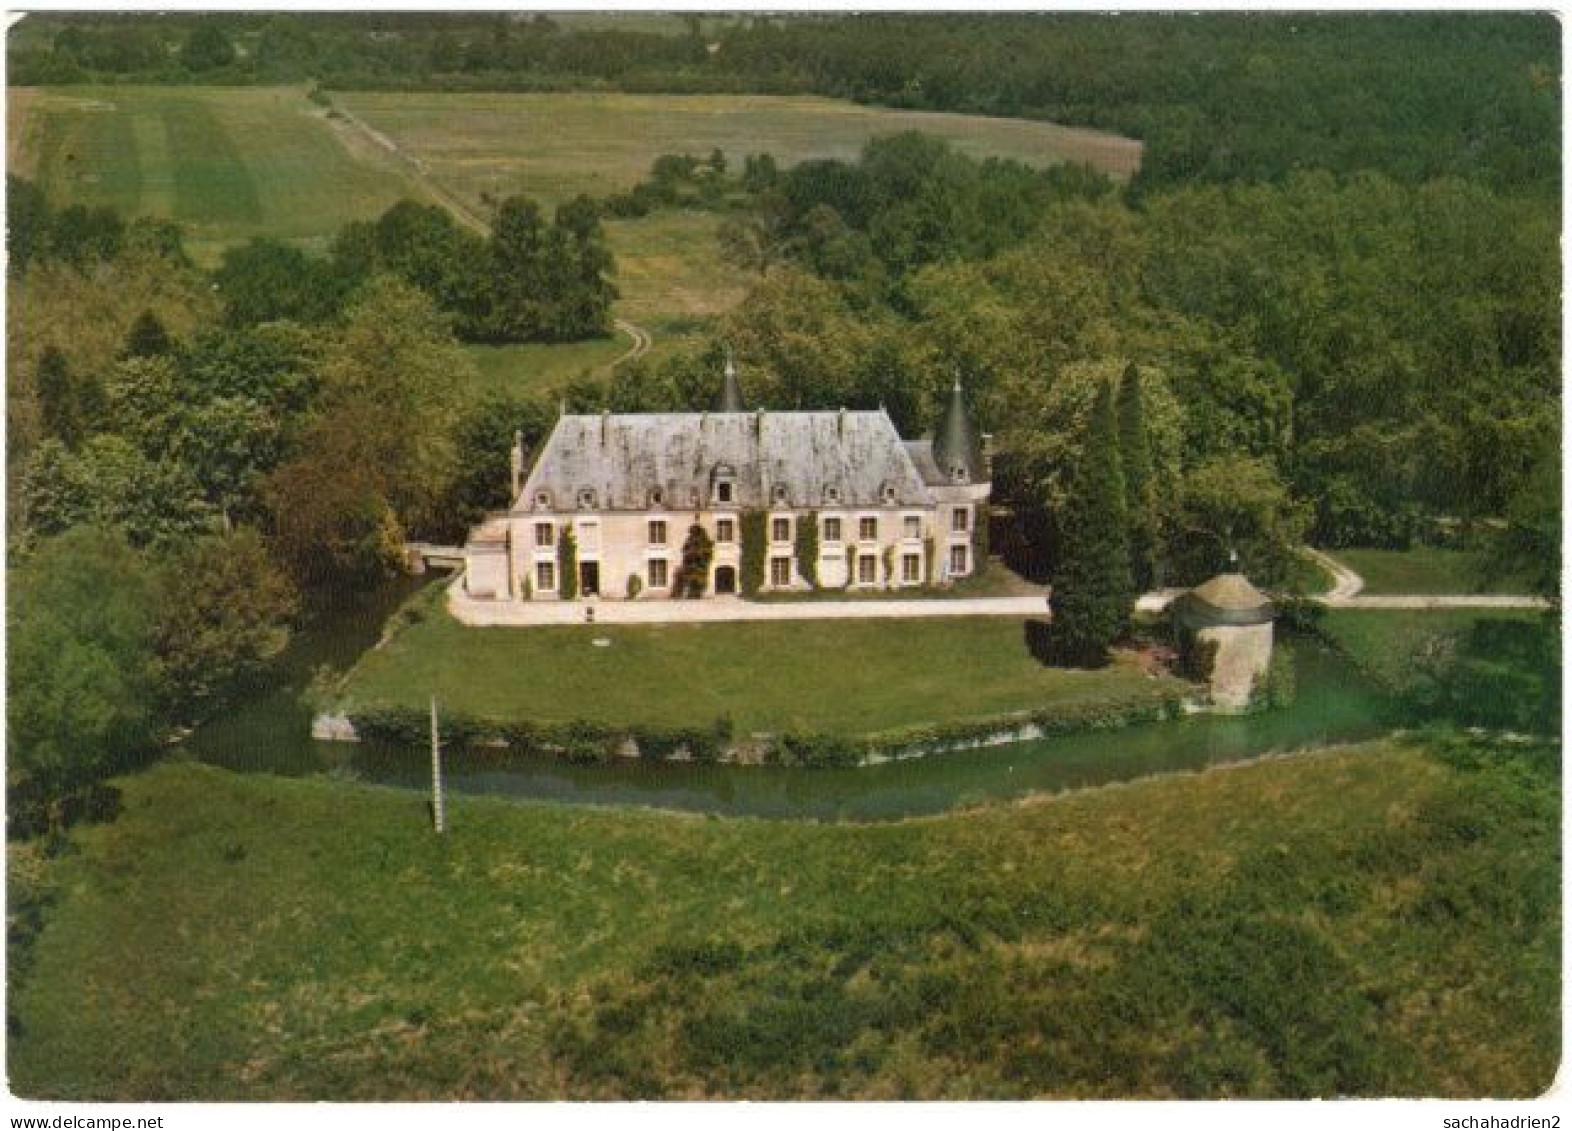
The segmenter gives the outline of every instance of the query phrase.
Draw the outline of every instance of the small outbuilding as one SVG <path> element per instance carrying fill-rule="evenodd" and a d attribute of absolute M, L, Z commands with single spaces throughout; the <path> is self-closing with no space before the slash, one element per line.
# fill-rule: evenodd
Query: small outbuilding
<path fill-rule="evenodd" d="M 1224 573 L 1188 591 L 1174 601 L 1173 612 L 1182 662 L 1192 674 L 1209 682 L 1213 705 L 1223 711 L 1242 711 L 1249 706 L 1252 696 L 1270 668 L 1273 644 L 1273 622 L 1277 613 L 1271 600 L 1239 573 Z"/>

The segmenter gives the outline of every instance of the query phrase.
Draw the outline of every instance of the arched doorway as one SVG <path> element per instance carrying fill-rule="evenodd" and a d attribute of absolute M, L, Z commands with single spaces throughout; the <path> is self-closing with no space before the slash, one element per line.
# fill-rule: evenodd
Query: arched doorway
<path fill-rule="evenodd" d="M 715 594 L 720 595 L 736 594 L 736 571 L 734 566 L 718 566 L 715 571 Z"/>

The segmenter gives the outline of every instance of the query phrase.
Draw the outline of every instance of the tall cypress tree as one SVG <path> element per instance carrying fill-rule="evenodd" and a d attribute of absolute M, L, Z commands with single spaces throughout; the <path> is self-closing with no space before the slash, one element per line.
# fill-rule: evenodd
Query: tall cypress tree
<path fill-rule="evenodd" d="M 1118 393 L 1118 413 L 1119 445 L 1128 511 L 1131 570 L 1136 589 L 1143 591 L 1153 586 L 1157 579 L 1160 544 L 1156 492 L 1148 437 L 1144 422 L 1141 381 L 1133 361 L 1124 371 Z"/>
<path fill-rule="evenodd" d="M 1054 580 L 1053 631 L 1057 654 L 1066 662 L 1096 666 L 1106 663 L 1108 647 L 1126 630 L 1134 601 L 1127 513 L 1119 447 L 1119 429 L 1112 384 L 1101 385 L 1089 424 L 1087 439 L 1063 514 L 1060 565 Z"/>

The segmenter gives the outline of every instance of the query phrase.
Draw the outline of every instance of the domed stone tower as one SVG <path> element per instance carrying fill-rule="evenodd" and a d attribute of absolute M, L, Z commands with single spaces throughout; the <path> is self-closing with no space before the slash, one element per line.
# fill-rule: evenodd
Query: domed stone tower
<path fill-rule="evenodd" d="M 1271 601 L 1238 572 L 1219 575 L 1181 595 L 1174 603 L 1173 611 L 1180 638 L 1180 649 L 1188 667 L 1209 679 L 1213 704 L 1222 711 L 1242 711 L 1250 705 L 1251 697 L 1269 668 L 1272 652 L 1275 609 Z"/>

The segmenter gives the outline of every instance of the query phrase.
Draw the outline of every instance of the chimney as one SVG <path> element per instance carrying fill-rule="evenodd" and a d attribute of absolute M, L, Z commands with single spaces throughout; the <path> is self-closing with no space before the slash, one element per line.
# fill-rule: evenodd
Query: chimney
<path fill-rule="evenodd" d="M 838 415 L 837 430 L 838 439 L 844 440 L 844 434 L 847 412 L 844 406 L 839 409 Z"/>
<path fill-rule="evenodd" d="M 601 446 L 605 447 L 608 441 L 609 431 L 609 418 L 610 414 L 609 409 L 603 409 L 601 416 L 601 431 L 600 438 Z"/>

